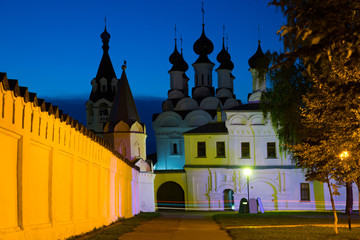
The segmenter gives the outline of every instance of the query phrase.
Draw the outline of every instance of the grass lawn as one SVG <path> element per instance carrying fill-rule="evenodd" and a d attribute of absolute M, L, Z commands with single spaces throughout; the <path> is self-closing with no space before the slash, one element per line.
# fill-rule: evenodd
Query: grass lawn
<path fill-rule="evenodd" d="M 242 214 L 231 212 L 233 213 L 227 213 L 217 214 L 213 217 L 216 222 L 220 224 L 221 228 L 227 230 L 233 239 L 259 239 L 263 240 L 268 239 L 349 239 L 360 239 L 360 219 L 358 214 L 353 214 L 351 223 L 354 224 L 351 231 L 346 227 L 338 227 L 339 234 L 335 236 L 333 225 L 333 216 L 332 212 L 267 212 L 263 214 Z M 342 213 L 338 213 L 339 220 L 338 224 L 347 224 L 347 216 Z M 326 227 L 318 226 L 311 226 L 311 224 L 322 224 L 331 225 Z M 295 227 L 290 225 L 299 225 Z M 278 227 L 282 225 L 285 227 Z"/>
<path fill-rule="evenodd" d="M 132 232 L 136 227 L 144 221 L 147 221 L 159 216 L 159 213 L 141 213 L 134 217 L 127 219 L 120 219 L 108 226 L 105 226 L 101 228 L 96 228 L 92 231 L 84 234 L 75 236 L 68 238 L 68 240 L 95 240 L 116 240 L 122 235 L 128 232 Z"/>

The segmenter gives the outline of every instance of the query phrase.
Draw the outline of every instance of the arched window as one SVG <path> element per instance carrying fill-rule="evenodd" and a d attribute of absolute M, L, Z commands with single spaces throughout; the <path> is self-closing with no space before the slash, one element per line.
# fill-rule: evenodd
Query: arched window
<path fill-rule="evenodd" d="M 105 103 L 101 103 L 99 107 L 100 122 L 107 122 L 108 120 L 108 105 Z"/>
<path fill-rule="evenodd" d="M 141 150 L 140 146 L 138 142 L 135 142 L 134 147 L 134 151 L 135 149 L 134 154 L 135 152 L 135 157 L 140 157 Z"/>

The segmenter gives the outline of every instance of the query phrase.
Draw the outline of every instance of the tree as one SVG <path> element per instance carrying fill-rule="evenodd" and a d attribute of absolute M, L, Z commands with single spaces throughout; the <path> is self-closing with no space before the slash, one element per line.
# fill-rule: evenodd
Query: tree
<path fill-rule="evenodd" d="M 285 49 L 289 52 L 282 56 L 283 60 L 293 62 L 299 57 L 303 60 L 309 71 L 321 58 L 330 60 L 335 58 L 343 61 L 349 59 L 358 61 L 360 56 L 360 1 L 354 0 L 329 0 L 325 1 L 321 0 L 270 0 L 268 5 L 273 5 L 281 8 L 287 19 L 286 25 L 282 26 L 279 32 L 284 43 Z"/>
<path fill-rule="evenodd" d="M 278 68 L 274 68 L 270 69 L 268 76 L 270 78 L 271 88 L 262 94 L 262 107 L 265 119 L 269 113 L 272 124 L 278 135 L 282 147 L 285 149 L 287 145 L 293 145 L 301 141 L 302 137 L 300 136 L 301 122 L 301 114 L 300 107 L 303 106 L 303 95 L 310 91 L 311 84 L 307 76 L 303 75 L 305 68 L 302 61 L 298 61 L 297 63 L 284 65 Z M 279 55 L 277 52 L 271 53 L 267 52 L 267 56 L 270 58 L 273 65 L 277 65 L 279 59 Z"/>
<path fill-rule="evenodd" d="M 333 195 L 338 194 L 337 190 L 340 185 L 349 182 L 355 181 L 359 189 L 360 184 L 359 180 L 360 176 L 360 161 L 355 159 L 360 159 L 360 149 L 358 149 L 360 128 L 359 114 L 360 100 L 360 68 L 357 66 L 347 66 L 344 62 L 338 61 L 332 61 L 330 65 L 321 66 L 323 70 L 327 70 L 329 74 L 323 75 L 312 75 L 312 90 L 304 95 L 304 107 L 302 107 L 301 119 L 302 127 L 300 131 L 302 136 L 306 136 L 301 143 L 290 146 L 299 166 L 307 168 L 307 172 L 306 176 L 307 180 L 316 180 L 328 184 L 334 215 L 334 223 L 335 231 L 337 234 L 337 217 L 334 204 Z M 351 154 L 345 159 L 341 159 L 340 155 L 343 151 L 347 151 Z"/>
<path fill-rule="evenodd" d="M 290 134 L 297 137 L 298 144 L 294 145 L 294 141 L 288 141 L 285 137 L 283 141 L 295 151 L 299 166 L 308 167 L 308 179 L 315 179 L 332 184 L 331 179 L 341 182 L 355 181 L 359 187 L 359 156 L 356 147 L 359 143 L 359 128 L 357 124 L 360 119 L 357 110 L 360 106 L 358 100 L 347 97 L 357 93 L 353 90 L 358 86 L 357 66 L 360 62 L 360 2 L 353 0 L 331 0 L 327 1 L 317 0 L 270 0 L 268 5 L 280 6 L 288 22 L 279 30 L 286 52 L 279 57 L 280 63 L 275 66 L 282 68 L 295 63 L 299 58 L 303 61 L 309 77 L 310 86 L 304 94 L 303 100 L 296 103 L 302 110 L 300 131 Z M 340 162 L 338 153 L 342 149 L 351 149 L 351 156 Z M 275 99 L 282 94 L 275 89 L 269 99 Z M 288 122 L 284 114 L 276 114 L 287 124 Z M 333 81 L 337 78 L 341 78 L 341 82 Z M 298 130 L 299 128 L 289 128 L 289 130 Z M 271 112 L 277 112 L 272 109 L 269 114 L 275 115 Z M 336 213 L 333 207 L 336 224 Z M 319 119 L 318 116 L 326 116 Z"/>

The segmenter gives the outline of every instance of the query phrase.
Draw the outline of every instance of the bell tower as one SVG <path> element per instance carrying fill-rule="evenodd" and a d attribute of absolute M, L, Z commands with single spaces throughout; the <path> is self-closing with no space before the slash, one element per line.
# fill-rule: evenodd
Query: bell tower
<path fill-rule="evenodd" d="M 93 78 L 91 82 L 92 88 L 89 99 L 86 104 L 86 110 L 87 116 L 86 120 L 88 129 L 93 130 L 96 134 L 101 135 L 103 132 L 104 124 L 108 121 L 113 99 L 117 90 L 118 80 L 115 73 L 109 54 L 109 45 L 110 35 L 107 31 L 105 23 L 105 30 L 100 36 L 102 40 L 103 44 L 102 49 L 103 49 L 103 53 L 101 61 L 95 78 Z"/>

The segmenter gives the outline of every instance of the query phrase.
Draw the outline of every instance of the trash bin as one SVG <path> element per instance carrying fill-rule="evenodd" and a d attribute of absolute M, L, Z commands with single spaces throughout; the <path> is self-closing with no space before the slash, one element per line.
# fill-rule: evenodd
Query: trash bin
<path fill-rule="evenodd" d="M 249 209 L 248 200 L 246 198 L 242 198 L 240 202 L 240 206 L 239 211 L 240 214 L 245 214 L 249 213 Z"/>

